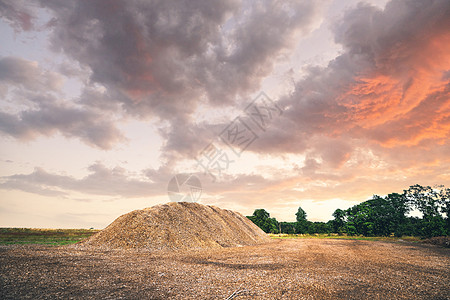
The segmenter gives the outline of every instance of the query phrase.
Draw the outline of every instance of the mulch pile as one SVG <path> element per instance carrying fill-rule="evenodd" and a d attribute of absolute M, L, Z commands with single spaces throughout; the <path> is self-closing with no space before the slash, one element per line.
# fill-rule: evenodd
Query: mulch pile
<path fill-rule="evenodd" d="M 94 248 L 107 250 L 112 249 L 143 249 L 154 250 L 187 249 L 216 248 L 261 244 L 272 241 L 263 231 L 240 213 L 212 206 L 208 206 L 189 202 L 172 202 L 167 204 L 154 206 L 140 210 L 136 210 L 121 216 L 103 230 L 92 236 L 88 239 L 71 246 L 79 249 Z"/>

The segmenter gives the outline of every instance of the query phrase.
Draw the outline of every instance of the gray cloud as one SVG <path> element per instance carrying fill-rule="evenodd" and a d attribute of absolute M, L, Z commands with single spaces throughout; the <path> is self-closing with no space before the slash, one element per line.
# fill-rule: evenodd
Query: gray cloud
<path fill-rule="evenodd" d="M 129 1 L 125 2 L 95 1 L 86 2 L 72 1 L 63 3 L 57 2 L 43 2 L 44 5 L 52 9 L 55 14 L 53 45 L 54 49 L 60 49 L 84 65 L 88 65 L 92 72 L 91 81 L 103 84 L 117 94 L 114 100 L 122 104 L 126 110 L 133 114 L 142 116 L 155 115 L 164 118 L 171 118 L 175 115 L 181 117 L 192 112 L 195 108 L 195 103 L 201 95 L 192 70 L 192 62 L 204 56 L 210 46 L 218 37 L 220 26 L 228 15 L 238 7 L 234 1 L 220 2 L 186 1 L 182 3 L 175 1 L 157 1 L 151 2 Z"/>
<path fill-rule="evenodd" d="M 298 33 L 310 32 L 323 4 L 319 2 L 297 1 L 267 1 L 263 3 L 245 3 L 245 7 L 238 1 L 154 1 L 150 2 L 130 1 L 91 1 L 87 2 L 67 1 L 63 3 L 56 1 L 43 1 L 43 5 L 51 9 L 55 16 L 52 43 L 54 49 L 62 51 L 92 70 L 91 81 L 104 85 L 112 96 L 107 101 L 119 103 L 126 112 L 139 117 L 155 116 L 171 122 L 176 119 L 169 128 L 173 131 L 168 138 L 186 136 L 185 128 L 195 126 L 189 117 L 195 110 L 200 101 L 215 105 L 232 104 L 238 96 L 244 96 L 248 93 L 257 90 L 262 79 L 269 74 L 279 54 L 292 46 Z M 165 151 L 180 151 L 190 154 L 189 148 L 181 148 L 179 141 L 169 140 Z M 91 102 L 86 98 L 82 103 L 87 106 L 106 105 L 106 101 L 101 104 L 95 100 Z"/>
<path fill-rule="evenodd" d="M 41 104 L 40 110 L 29 110 L 23 111 L 18 115 L 0 112 L 0 131 L 16 138 L 23 139 L 30 139 L 40 135 L 51 135 L 58 131 L 66 137 L 77 137 L 87 144 L 104 149 L 110 148 L 116 143 L 124 139 L 123 135 L 115 127 L 110 121 L 105 120 L 103 116 L 92 112 L 62 104 L 53 104 Z"/>
<path fill-rule="evenodd" d="M 161 182 L 152 182 L 148 180 L 144 180 L 131 178 L 130 174 L 125 169 L 118 167 L 112 168 L 108 168 L 98 162 L 88 167 L 90 174 L 83 178 L 79 179 L 69 176 L 54 174 L 48 172 L 41 168 L 36 168 L 31 174 L 19 174 L 2 177 L 1 180 L 0 188 L 5 189 L 14 189 L 49 196 L 66 196 L 71 191 L 81 192 L 86 194 L 128 197 L 139 197 L 159 195 L 166 193 L 166 186 L 161 185 Z M 166 184 L 168 179 L 164 178 Z"/>
<path fill-rule="evenodd" d="M 61 87 L 63 80 L 62 76 L 54 72 L 42 70 L 37 63 L 17 57 L 0 57 L 0 85 L 21 87 L 29 90 L 40 91 L 57 90 Z"/>
<path fill-rule="evenodd" d="M 81 179 L 70 176 L 51 173 L 41 168 L 37 168 L 29 174 L 17 174 L 9 176 L 0 177 L 0 189 L 9 190 L 16 190 L 48 196 L 57 197 L 69 197 L 70 192 L 83 193 L 89 195 L 109 196 L 126 198 L 160 196 L 167 195 L 167 184 L 174 175 L 171 166 L 164 165 L 157 169 L 147 169 L 138 174 L 134 174 L 121 167 L 109 168 L 98 162 L 88 166 L 89 174 Z M 259 193 L 265 189 L 280 184 L 286 178 L 279 178 L 275 180 L 266 179 L 260 175 L 239 174 L 235 175 L 225 175 L 222 182 L 213 182 L 209 176 L 201 173 L 194 174 L 200 178 L 205 193 L 230 197 L 238 193 Z M 88 201 L 85 197 L 79 201 Z"/>
<path fill-rule="evenodd" d="M 114 96 L 107 90 L 103 91 L 95 88 L 91 86 L 85 86 L 77 102 L 77 104 L 81 105 L 87 109 L 97 111 L 106 114 L 115 112 L 120 111 L 120 106 L 118 102 L 114 100 Z"/>
<path fill-rule="evenodd" d="M 200 82 L 208 94 L 211 102 L 219 103 L 236 95 L 243 95 L 247 92 L 257 89 L 261 80 L 270 73 L 276 60 L 283 50 L 291 49 L 299 34 L 305 34 L 311 31 L 321 10 L 323 2 L 292 1 L 267 1 L 263 4 L 258 2 L 253 4 L 252 8 L 247 16 L 235 19 L 236 25 L 233 30 L 216 50 L 215 56 L 206 61 L 197 68 Z"/>
<path fill-rule="evenodd" d="M 275 62 L 283 52 L 293 46 L 298 35 L 309 33 L 324 6 L 322 2 L 269 0 L 256 3 L 236 0 L 218 1 L 107 1 L 99 0 L 94 1 L 41 1 L 41 6 L 53 13 L 53 19 L 46 25 L 52 30 L 51 45 L 53 50 L 62 52 L 79 63 L 81 67 L 90 71 L 90 83 L 104 86 L 108 92 L 102 93 L 88 86 L 77 102 L 87 111 L 91 109 L 124 112 L 129 115 L 140 118 L 155 117 L 172 123 L 168 128 L 172 132 L 165 134 L 169 139 L 166 144 L 165 152 L 179 152 L 189 156 L 192 152 L 188 144 L 173 139 L 195 139 L 185 134 L 186 128 L 198 126 L 190 117 L 200 103 L 216 106 L 233 104 L 237 99 L 257 90 L 263 78 L 270 73 Z M 6 70 L 9 62 L 5 60 L 3 68 L 8 75 L 8 80 L 31 84 L 37 74 L 30 74 L 29 62 L 15 61 L 16 72 L 11 73 Z M 27 11 L 30 16 L 37 13 L 36 7 L 21 2 L 5 6 L 4 10 Z M 79 76 L 75 70 L 63 65 L 61 71 L 68 76 Z M 26 72 L 21 72 L 20 67 L 27 68 Z"/>
<path fill-rule="evenodd" d="M 111 116 L 99 111 L 94 111 L 67 101 L 59 100 L 55 94 L 59 90 L 63 77 L 56 73 L 42 70 L 37 63 L 19 58 L 13 57 L 2 57 L 0 61 L 0 85 L 6 86 L 7 91 L 2 97 L 15 104 L 15 109 L 19 108 L 18 103 L 23 104 L 18 112 L 12 112 L 0 111 L 0 132 L 18 139 L 27 140 L 42 135 L 49 136 L 57 132 L 67 137 L 76 137 L 89 145 L 104 149 L 108 149 L 118 142 L 123 141 L 124 137 L 111 121 Z M 88 97 L 95 100 L 101 96 L 85 91 L 81 99 Z"/>
<path fill-rule="evenodd" d="M 0 16 L 9 22 L 16 32 L 24 30 L 25 31 L 33 29 L 34 26 L 33 21 L 34 17 L 33 10 L 28 7 L 29 5 L 28 1 L 18 0 L 2 0 L 0 3 Z"/>

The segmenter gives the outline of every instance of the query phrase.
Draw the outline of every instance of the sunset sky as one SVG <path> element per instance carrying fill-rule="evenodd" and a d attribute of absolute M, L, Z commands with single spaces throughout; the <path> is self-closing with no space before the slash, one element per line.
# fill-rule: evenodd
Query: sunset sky
<path fill-rule="evenodd" d="M 290 1 L 205 0 L 161 1 L 0 0 L 0 227 L 103 228 L 125 212 L 170 202 L 167 191 L 169 181 L 178 173 L 195 174 L 202 184 L 201 203 L 235 210 L 249 216 L 256 208 L 264 208 L 280 221 L 293 221 L 300 205 L 312 221 L 328 221 L 336 208 L 345 209 L 376 195 L 402 191 L 413 184 L 450 186 L 450 0 Z M 201 167 L 212 156 L 226 166 L 221 169 Z M 243 136 L 232 136 L 234 128 Z M 261 115 L 251 114 L 259 107 Z"/>

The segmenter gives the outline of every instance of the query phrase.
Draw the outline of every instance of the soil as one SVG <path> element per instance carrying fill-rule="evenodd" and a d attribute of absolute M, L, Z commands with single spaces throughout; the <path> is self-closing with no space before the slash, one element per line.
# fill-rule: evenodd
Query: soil
<path fill-rule="evenodd" d="M 424 240 L 423 242 L 426 243 L 432 244 L 448 248 L 450 248 L 450 236 L 441 236 L 439 237 L 435 237 Z"/>
<path fill-rule="evenodd" d="M 431 245 L 402 242 L 395 243 L 353 240 L 323 239 L 287 239 L 272 241 L 263 245 L 195 250 L 161 251 L 134 249 L 108 250 L 77 249 L 72 247 L 51 247 L 39 245 L 18 245 L 0 246 L 0 299 L 79 299 L 83 298 L 120 299 L 227 299 L 234 293 L 234 299 L 450 299 L 450 249 Z"/>
<path fill-rule="evenodd" d="M 158 205 L 140 210 L 136 210 L 121 216 L 103 230 L 84 241 L 73 246 L 74 248 L 81 249 L 109 250 L 114 249 L 135 249 L 160 250 L 217 248 L 259 244 L 270 241 L 269 237 L 255 224 L 238 212 L 190 202 L 171 202 L 163 205 Z"/>

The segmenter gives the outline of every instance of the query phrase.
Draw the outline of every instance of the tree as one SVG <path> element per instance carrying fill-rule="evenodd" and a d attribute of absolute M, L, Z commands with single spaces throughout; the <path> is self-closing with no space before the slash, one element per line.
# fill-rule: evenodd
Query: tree
<path fill-rule="evenodd" d="M 435 190 L 434 190 L 429 186 L 424 187 L 420 185 L 416 184 L 417 185 L 410 186 L 409 189 L 404 191 L 404 195 L 411 206 L 416 208 L 422 213 L 424 218 L 435 216 L 439 215 L 438 200 L 439 197 Z"/>
<path fill-rule="evenodd" d="M 446 188 L 443 186 L 438 186 L 441 188 L 439 192 L 439 204 L 441 209 L 441 213 L 446 216 L 445 217 L 445 230 L 447 235 L 450 235 L 450 188 Z"/>
<path fill-rule="evenodd" d="M 307 219 L 307 213 L 300 207 L 299 207 L 297 212 L 296 215 L 295 213 L 297 222 L 299 222 L 306 221 Z"/>
<path fill-rule="evenodd" d="M 270 214 L 264 209 L 256 209 L 253 214 L 253 216 L 257 218 L 259 220 L 265 220 L 269 218 L 270 216 Z"/>
<path fill-rule="evenodd" d="M 419 226 L 420 228 L 421 235 L 429 237 L 445 235 L 447 232 L 446 228 L 446 223 L 440 213 L 441 202 L 441 193 L 436 189 L 434 189 L 429 186 L 424 187 L 417 184 L 416 185 L 410 186 L 409 189 L 404 191 L 404 195 L 411 206 L 419 210 L 423 216 Z"/>
<path fill-rule="evenodd" d="M 296 229 L 296 222 L 280 222 L 280 229 L 281 229 L 280 233 L 293 234 L 297 233 L 296 232 L 295 227 Z"/>
<path fill-rule="evenodd" d="M 344 211 L 340 209 L 336 209 L 332 215 L 334 218 L 334 220 L 332 222 L 333 232 L 338 233 L 343 233 L 345 230 L 345 213 Z"/>
<path fill-rule="evenodd" d="M 314 234 L 316 233 L 321 234 L 330 233 L 331 231 L 330 223 L 320 222 L 311 222 L 309 221 L 307 222 L 308 226 L 308 231 L 306 231 L 310 234 Z"/>
<path fill-rule="evenodd" d="M 374 227 L 372 220 L 370 202 L 369 204 L 367 200 L 346 210 L 347 220 L 348 220 L 347 224 L 348 234 L 353 235 L 360 235 L 369 236 L 374 235 L 373 229 Z"/>
<path fill-rule="evenodd" d="M 299 206 L 296 215 L 296 222 L 279 222 L 274 218 L 270 218 L 270 214 L 262 208 L 254 211 L 253 215 L 248 217 L 252 221 L 264 231 L 274 233 L 328 233 L 332 232 L 341 233 L 346 233 L 350 235 L 379 236 L 389 236 L 393 234 L 398 237 L 404 235 L 432 237 L 450 234 L 450 189 L 443 186 L 437 186 L 433 188 L 416 184 L 410 187 L 401 194 L 397 193 L 391 193 L 384 197 L 375 195 L 370 199 L 353 206 L 346 210 L 336 209 L 333 214 L 334 219 L 327 222 L 311 222 L 307 220 L 307 213 Z M 422 218 L 407 216 L 414 208 L 422 213 Z"/>
<path fill-rule="evenodd" d="M 403 235 L 407 234 L 406 227 L 407 219 L 406 215 L 412 208 L 408 205 L 406 197 L 404 195 L 396 193 L 391 193 L 385 198 L 388 202 L 391 209 L 390 211 L 391 217 L 390 215 L 391 223 L 391 229 L 394 233 L 395 236 L 399 237 Z"/>
<path fill-rule="evenodd" d="M 348 233 L 353 235 L 361 234 L 365 236 L 389 236 L 393 230 L 393 209 L 390 204 L 385 198 L 375 195 L 371 199 L 349 208 L 346 212 L 348 222 L 347 225 Z"/>
<path fill-rule="evenodd" d="M 278 221 L 274 218 L 270 218 L 270 214 L 264 209 L 256 209 L 253 214 L 252 216 L 248 216 L 247 218 L 248 218 L 265 232 L 268 233 L 278 233 Z"/>
<path fill-rule="evenodd" d="M 297 212 L 296 215 L 295 213 L 297 222 L 296 223 L 296 233 L 298 233 L 303 234 L 308 232 L 308 226 L 307 215 L 305 211 L 300 207 L 299 207 Z"/>

